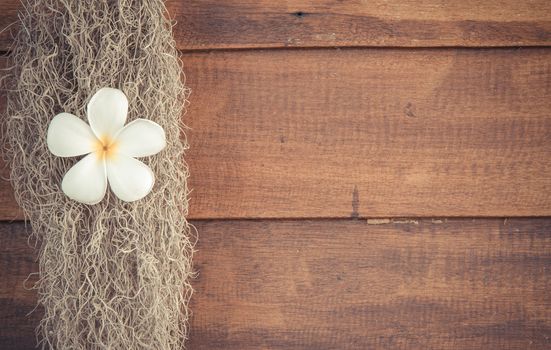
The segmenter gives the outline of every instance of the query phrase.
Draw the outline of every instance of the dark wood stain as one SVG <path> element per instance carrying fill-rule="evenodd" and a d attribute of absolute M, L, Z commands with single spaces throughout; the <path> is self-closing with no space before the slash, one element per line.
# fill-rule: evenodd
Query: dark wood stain
<path fill-rule="evenodd" d="M 351 190 L 356 186 L 362 197 L 369 202 L 369 210 L 359 213 L 370 217 L 525 216 L 551 215 L 551 176 L 551 50 L 542 48 L 527 49 L 335 50 L 284 50 L 189 53 L 182 56 L 186 69 L 187 82 L 195 93 L 184 121 L 192 128 L 187 137 L 192 147 L 186 156 L 191 169 L 190 187 L 194 190 L 190 210 L 190 218 L 349 218 L 351 213 Z M 0 219 L 22 218 L 7 182 L 0 182 Z M 403 115 L 407 104 L 416 117 Z"/>
<path fill-rule="evenodd" d="M 319 220 L 199 221 L 193 223 L 201 234 L 195 261 L 200 276 L 194 283 L 196 291 L 191 305 L 194 313 L 191 324 L 190 349 L 367 349 L 371 348 L 436 349 L 547 349 L 551 343 L 551 219 L 457 219 L 442 221 L 422 220 L 400 221 L 371 226 L 362 220 Z M 35 306 L 36 295 L 22 287 L 26 275 L 37 270 L 22 223 L 0 224 L 0 268 L 2 280 L 0 287 L 0 349 L 32 349 L 35 341 L 33 333 L 42 311 L 25 316 Z"/>
<path fill-rule="evenodd" d="M 352 210 L 351 217 L 354 218 L 359 218 L 360 214 L 359 215 L 360 199 L 359 192 L 357 186 L 354 186 L 354 188 L 352 194 Z"/>
<path fill-rule="evenodd" d="M 167 9 L 177 22 L 174 33 L 192 93 L 190 109 L 184 120 L 192 129 L 187 135 L 192 147 L 185 157 L 191 168 L 190 186 L 193 190 L 190 213 L 200 235 L 195 262 L 198 273 L 188 349 L 336 349 L 551 349 L 551 217 L 551 199 L 551 1 L 408 0 L 332 1 L 166 0 Z M 24 280 L 37 269 L 33 250 L 27 246 L 25 227 L 21 222 L 0 223 L 0 349 L 34 349 L 34 332 L 42 314 L 40 307 L 35 312 L 36 292 L 25 287 Z M 22 219 L 8 182 L 0 181 L 0 220 Z M 20 0 L 0 1 L 0 29 L 14 28 Z M 11 34 L 9 29 L 0 32 L 0 51 L 9 50 Z M 473 219 L 480 216 L 525 218 Z M 1 169 L 2 178 L 8 178 L 9 169 Z M 268 48 L 295 48 L 291 50 L 258 50 Z M 38 278 L 32 274 L 27 286 Z M 0 110 L 6 106 L 0 95 Z"/>
<path fill-rule="evenodd" d="M 293 0 L 284 2 L 267 0 L 256 1 L 244 0 L 223 1 L 217 0 L 166 0 L 166 6 L 177 24 L 174 31 L 178 46 L 182 50 L 211 49 L 301 47 L 428 47 L 470 46 L 474 47 L 517 46 L 546 46 L 551 44 L 551 2 L 544 0 L 525 1 L 509 0 L 494 0 L 481 2 L 477 0 L 454 1 L 426 0 L 422 2 L 407 0 L 390 2 L 383 0 L 357 1 L 336 1 L 332 0 L 304 1 Z M 17 11 L 21 8 L 20 0 L 3 0 L 0 4 L 0 30 L 13 25 L 17 18 Z M 0 50 L 8 50 L 11 39 L 10 30 L 4 30 L 0 35 Z"/>

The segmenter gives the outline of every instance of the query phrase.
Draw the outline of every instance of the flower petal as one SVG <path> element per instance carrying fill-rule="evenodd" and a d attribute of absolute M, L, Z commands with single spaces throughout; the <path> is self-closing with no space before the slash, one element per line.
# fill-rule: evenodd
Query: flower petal
<path fill-rule="evenodd" d="M 47 145 L 51 153 L 60 157 L 70 157 L 77 156 L 89 153 L 94 149 L 94 145 L 98 140 L 87 123 L 74 115 L 67 113 L 60 113 L 53 118 L 49 125 L 47 133 Z"/>
<path fill-rule="evenodd" d="M 125 125 L 128 109 L 128 101 L 124 93 L 120 90 L 112 88 L 102 88 L 95 93 L 87 105 L 87 113 L 89 122 L 92 129 L 96 136 L 101 140 L 107 136 L 112 137 Z"/>
<path fill-rule="evenodd" d="M 113 192 L 118 198 L 124 201 L 129 202 L 135 201 L 144 198 L 151 190 L 154 183 L 154 175 L 152 171 L 148 166 L 136 159 L 118 153 L 114 158 L 108 159 L 106 163 L 108 181 Z"/>
<path fill-rule="evenodd" d="M 117 152 L 118 152 L 131 157 L 143 157 L 153 155 L 161 151 L 166 146 L 165 133 L 162 127 L 158 124 L 150 120 L 144 119 L 137 119 L 125 126 L 120 132 L 116 138 L 118 147 L 117 148 Z"/>
<path fill-rule="evenodd" d="M 87 204 L 95 204 L 101 201 L 105 194 L 107 187 L 107 182 L 105 165 L 105 161 L 99 158 L 96 153 L 91 153 L 78 162 L 67 172 L 62 181 L 62 190 L 68 197 L 76 201 Z"/>

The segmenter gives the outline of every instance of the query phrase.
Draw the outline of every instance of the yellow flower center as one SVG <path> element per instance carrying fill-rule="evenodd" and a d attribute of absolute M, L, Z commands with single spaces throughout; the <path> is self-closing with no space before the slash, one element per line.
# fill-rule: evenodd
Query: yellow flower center
<path fill-rule="evenodd" d="M 106 159 L 113 158 L 116 152 L 118 145 L 116 141 L 108 136 L 103 136 L 94 143 L 94 149 L 97 154 L 99 159 Z"/>

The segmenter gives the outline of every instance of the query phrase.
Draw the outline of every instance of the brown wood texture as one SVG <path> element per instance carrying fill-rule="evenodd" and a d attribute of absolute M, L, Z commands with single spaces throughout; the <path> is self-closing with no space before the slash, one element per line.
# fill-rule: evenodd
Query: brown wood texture
<path fill-rule="evenodd" d="M 250 51 L 183 54 L 188 85 L 193 89 L 189 111 L 184 120 L 192 129 L 188 132 L 191 147 L 186 158 L 190 165 L 192 194 L 190 218 L 253 218 L 455 216 L 551 216 L 551 49 L 533 48 L 529 49 L 488 49 L 358 50 Z M 2 219 L 21 218 L 7 184 L 2 181 L 0 209 Z"/>
<path fill-rule="evenodd" d="M 229 48 L 368 46 L 378 47 L 399 46 L 409 47 L 438 46 L 537 46 L 551 44 L 551 2 L 547 0 L 461 0 L 401 0 L 397 1 L 377 0 L 338 1 L 332 0 L 294 0 L 290 1 L 256 0 L 167 0 L 167 6 L 170 14 L 177 22 L 175 33 L 179 48 L 187 50 Z M 0 4 L 0 29 L 11 26 L 16 21 L 20 0 L 3 0 Z M 0 35 L 0 50 L 7 50 L 11 41 L 10 30 L 4 30 Z"/>
<path fill-rule="evenodd" d="M 269 221 L 194 221 L 200 234 L 195 263 L 199 272 L 192 304 L 193 313 L 189 349 L 339 349 L 549 349 L 551 342 L 551 219 L 470 219 L 403 221 L 371 226 L 365 220 Z M 0 271 L 2 279 L 0 286 L 0 349 L 31 349 L 35 341 L 33 333 L 41 312 L 24 317 L 35 305 L 35 293 L 24 289 L 23 282 L 28 274 L 36 271 L 32 250 L 28 249 L 23 224 L 4 224 L 0 225 Z"/>
<path fill-rule="evenodd" d="M 551 48 L 492 49 L 483 47 L 551 46 L 551 0 L 397 0 L 344 1 L 324 0 L 258 1 L 246 0 L 166 0 L 169 13 L 178 22 L 173 31 L 184 62 L 188 85 L 193 89 L 189 113 L 182 119 L 189 127 L 190 151 L 185 155 L 191 170 L 190 219 L 231 219 L 262 218 L 271 220 L 194 220 L 200 236 L 194 263 L 199 272 L 191 307 L 193 311 L 189 349 L 524 349 L 550 349 L 551 339 L 551 218 L 473 219 L 421 219 L 417 217 L 454 217 L 551 216 Z M 0 349 L 33 349 L 40 310 L 27 316 L 36 304 L 36 292 L 25 288 L 35 282 L 37 267 L 23 222 L 0 223 Z M 0 1 L 0 51 L 8 50 L 20 0 Z M 0 220 L 22 219 L 8 182 L 0 181 Z M 291 47 L 324 49 L 293 50 L 260 50 Z M 9 170 L 4 168 L 0 173 L 6 179 Z"/>

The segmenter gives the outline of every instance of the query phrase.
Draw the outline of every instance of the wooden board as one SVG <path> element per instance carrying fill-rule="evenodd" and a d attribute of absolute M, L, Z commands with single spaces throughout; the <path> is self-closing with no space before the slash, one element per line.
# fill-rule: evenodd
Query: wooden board
<path fill-rule="evenodd" d="M 35 255 L 27 241 L 28 232 L 23 223 L 0 223 L 0 339 L 0 349 L 27 350 L 34 349 L 36 342 L 34 332 L 40 320 L 42 314 L 41 309 L 31 314 L 37 303 L 36 291 L 30 289 L 37 279 L 38 268 Z"/>
<path fill-rule="evenodd" d="M 188 115 L 183 120 L 192 128 L 188 134 L 191 145 L 187 158 L 191 171 L 191 218 L 300 218 L 446 216 L 551 216 L 551 69 L 551 49 L 487 49 L 349 50 L 249 51 L 187 54 L 183 56 L 188 83 L 193 91 Z M 9 189 L 4 181 L 0 189 L 2 218 L 20 217 L 13 202 L 8 201 Z"/>
<path fill-rule="evenodd" d="M 293 0 L 289 1 L 255 0 L 167 0 L 167 6 L 171 17 L 176 20 L 175 35 L 179 48 L 186 50 L 232 48 L 370 46 L 377 47 L 402 46 L 406 47 L 463 46 L 534 46 L 551 44 L 551 2 L 544 0 L 519 1 L 515 0 L 458 0 L 402 0 L 396 1 L 378 0 L 344 1 L 322 0 Z M 3 0 L 0 4 L 0 29 L 15 23 L 20 0 Z M 11 41 L 10 31 L 4 31 L 0 36 L 0 50 L 7 50 Z"/>
<path fill-rule="evenodd" d="M 551 219 L 492 219 L 486 220 L 457 219 L 445 221 L 426 220 L 370 225 L 364 220 L 270 221 L 195 221 L 200 237 L 195 263 L 200 276 L 195 282 L 196 293 L 193 298 L 190 349 L 240 349 L 483 349 L 549 349 L 551 339 Z M 23 289 L 23 281 L 27 274 L 36 270 L 31 249 L 27 247 L 22 224 L 0 224 L 0 271 L 3 282 L 0 286 L 0 349 L 31 349 L 34 343 L 33 329 L 41 313 L 23 317 L 35 305 L 34 294 Z"/>

